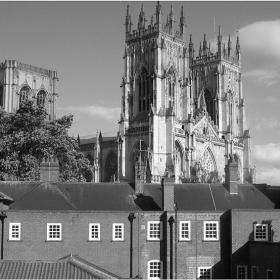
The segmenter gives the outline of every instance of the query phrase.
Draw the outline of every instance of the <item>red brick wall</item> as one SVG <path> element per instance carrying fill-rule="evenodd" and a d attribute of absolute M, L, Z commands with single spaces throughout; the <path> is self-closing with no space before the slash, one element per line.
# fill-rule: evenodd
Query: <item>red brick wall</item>
<path fill-rule="evenodd" d="M 249 253 L 250 257 L 248 269 L 250 271 L 251 266 L 255 266 L 258 267 L 257 272 L 257 278 L 262 279 L 266 279 L 267 277 L 266 273 L 267 269 L 272 270 L 272 275 L 273 279 L 280 279 L 280 245 L 279 243 L 257 242 L 250 242 L 249 245 Z"/>
<path fill-rule="evenodd" d="M 130 277 L 130 223 L 128 219 L 129 213 L 125 211 L 121 212 L 67 211 L 19 211 L 9 210 L 5 222 L 4 253 L 4 259 L 15 260 L 25 259 L 32 260 L 55 260 L 70 254 L 77 254 L 82 258 L 125 279 Z M 172 216 L 178 222 L 172 225 L 173 233 L 173 277 L 175 277 L 177 258 L 177 278 L 196 278 L 197 266 L 213 266 L 213 278 L 228 278 L 229 266 L 229 251 L 230 247 L 229 232 L 230 221 L 228 213 L 218 212 L 178 212 L 158 212 L 145 212 L 135 213 L 136 217 L 133 222 L 133 279 L 138 275 L 142 278 L 148 278 L 148 260 L 163 260 L 163 278 L 170 278 L 171 253 L 170 248 L 170 225 L 167 220 Z M 203 241 L 203 221 L 219 221 L 219 241 Z M 177 256 L 175 248 L 175 228 L 177 224 L 177 235 L 179 235 L 179 221 L 186 221 L 191 221 L 191 241 L 177 241 Z M 162 241 L 148 241 L 148 221 L 162 221 L 163 227 Z M 51 242 L 47 240 L 47 226 L 49 222 L 56 223 L 62 223 L 62 241 Z M 21 222 L 21 242 L 8 241 L 8 226 L 9 222 Z M 88 242 L 88 231 L 89 223 L 101 223 L 101 241 Z M 123 242 L 112 242 L 112 223 L 124 223 L 125 238 Z"/>
<path fill-rule="evenodd" d="M 272 234 L 272 241 L 276 242 L 280 242 L 280 214 L 279 210 L 232 210 L 232 220 L 231 224 L 232 230 L 232 278 L 236 278 L 236 265 L 249 265 L 249 241 L 254 241 L 254 223 L 266 223 L 271 226 Z M 249 273 L 249 266 L 248 271 Z"/>

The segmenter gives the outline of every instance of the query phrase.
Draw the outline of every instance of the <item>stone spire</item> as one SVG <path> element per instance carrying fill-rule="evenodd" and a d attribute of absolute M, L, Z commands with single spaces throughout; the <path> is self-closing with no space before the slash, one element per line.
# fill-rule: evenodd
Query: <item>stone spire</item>
<path fill-rule="evenodd" d="M 199 52 L 199 56 L 202 56 L 202 50 L 201 41 L 200 43 Z"/>
<path fill-rule="evenodd" d="M 141 10 L 139 15 L 138 24 L 138 29 L 143 28 L 145 28 L 145 20 L 146 22 L 145 15 L 143 6 L 143 2 L 141 5 Z"/>
<path fill-rule="evenodd" d="M 218 49 L 218 53 L 221 54 L 222 50 L 222 37 L 221 32 L 221 28 L 219 25 L 219 31 L 217 41 Z"/>
<path fill-rule="evenodd" d="M 169 15 L 169 22 L 170 28 L 173 28 L 173 23 L 175 23 L 175 18 L 173 8 L 173 4 L 171 4 L 171 7 Z"/>
<path fill-rule="evenodd" d="M 203 47 L 203 55 L 206 55 L 207 53 L 207 45 L 206 34 L 204 34 Z"/>
<path fill-rule="evenodd" d="M 230 36 L 229 34 L 228 47 L 228 56 L 232 55 L 231 54 L 232 45 L 231 42 Z"/>
<path fill-rule="evenodd" d="M 154 24 L 154 18 L 152 14 L 151 19 L 151 26 L 155 25 Z"/>
<path fill-rule="evenodd" d="M 238 32 L 237 30 L 237 34 L 236 49 L 236 55 L 239 60 L 240 58 L 241 53 L 240 48 L 240 41 L 238 33 Z"/>
<path fill-rule="evenodd" d="M 162 17 L 161 19 L 162 14 L 161 5 L 159 1 L 157 1 L 156 11 L 155 15 L 156 13 L 156 22 L 157 24 L 161 24 L 162 22 Z"/>
<path fill-rule="evenodd" d="M 131 32 L 131 26 L 132 24 L 130 12 L 130 7 L 131 6 L 127 5 L 127 10 L 125 22 L 126 30 L 126 32 Z"/>
<path fill-rule="evenodd" d="M 185 32 L 185 27 L 186 25 L 185 20 L 185 16 L 183 8 L 183 5 L 181 8 L 180 24 L 180 34 L 184 34 Z"/>
<path fill-rule="evenodd" d="M 194 50 L 192 38 L 192 35 L 190 34 L 189 49 L 189 58 L 193 58 Z"/>

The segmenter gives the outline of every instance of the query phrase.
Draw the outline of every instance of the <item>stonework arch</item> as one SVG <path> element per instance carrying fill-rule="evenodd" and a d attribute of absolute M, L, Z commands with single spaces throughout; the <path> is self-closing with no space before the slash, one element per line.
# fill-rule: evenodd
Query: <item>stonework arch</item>
<path fill-rule="evenodd" d="M 19 104 L 20 104 L 24 101 L 29 99 L 30 97 L 31 89 L 28 85 L 24 84 L 21 88 L 19 92 Z"/>
<path fill-rule="evenodd" d="M 212 148 L 210 144 L 207 144 L 204 148 L 201 154 L 200 161 L 203 168 L 208 172 L 212 172 L 217 171 L 217 161 L 214 153 Z"/>
<path fill-rule="evenodd" d="M 117 172 L 118 160 L 117 155 L 114 150 L 111 150 L 107 155 L 105 160 L 104 181 L 107 182 L 113 181 L 117 180 Z"/>

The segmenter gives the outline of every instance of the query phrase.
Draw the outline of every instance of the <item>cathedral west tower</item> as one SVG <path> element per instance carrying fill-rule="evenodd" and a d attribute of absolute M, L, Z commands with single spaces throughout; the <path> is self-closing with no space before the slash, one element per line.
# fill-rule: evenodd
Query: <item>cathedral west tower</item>
<path fill-rule="evenodd" d="M 241 77 L 241 57 L 239 37 L 233 49 L 230 37 L 226 44 L 222 42 L 222 36 L 220 31 L 217 40 L 217 52 L 212 53 L 205 35 L 196 57 L 194 55 L 194 47 L 191 35 L 188 46 L 186 42 L 186 29 L 184 12 L 182 7 L 179 22 L 175 25 L 175 18 L 172 5 L 165 24 L 163 22 L 161 4 L 157 1 L 155 18 L 152 16 L 148 25 L 142 3 L 137 29 L 132 30 L 132 22 L 128 5 L 125 22 L 126 42 L 124 57 L 124 75 L 122 81 L 122 104 L 120 124 L 119 151 L 119 176 L 121 180 L 149 182 L 155 183 L 160 182 L 162 176 L 175 176 L 175 182 L 187 181 L 206 182 L 225 181 L 225 168 L 231 156 L 238 163 L 239 177 L 240 182 L 251 179 L 250 146 L 250 138 L 249 131 L 244 130 L 245 111 Z"/>

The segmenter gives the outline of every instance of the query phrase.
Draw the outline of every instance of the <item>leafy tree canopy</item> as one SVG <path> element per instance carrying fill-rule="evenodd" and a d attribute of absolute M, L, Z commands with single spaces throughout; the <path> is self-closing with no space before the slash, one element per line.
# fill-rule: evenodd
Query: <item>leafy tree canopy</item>
<path fill-rule="evenodd" d="M 88 159 L 84 157 L 83 153 L 79 152 L 78 142 L 75 138 L 68 136 L 67 131 L 71 127 L 73 119 L 72 115 L 62 117 L 62 118 L 50 121 L 46 120 L 48 115 L 46 111 L 43 107 L 34 105 L 32 101 L 24 101 L 20 106 L 16 113 L 6 113 L 1 107 L 0 112 L 0 180 L 8 181 L 35 181 L 40 179 L 39 171 L 40 165 L 44 158 L 48 158 L 55 155 L 58 160 L 60 168 L 60 177 L 61 181 L 85 181 L 85 177 L 91 173 L 92 167 Z"/>

